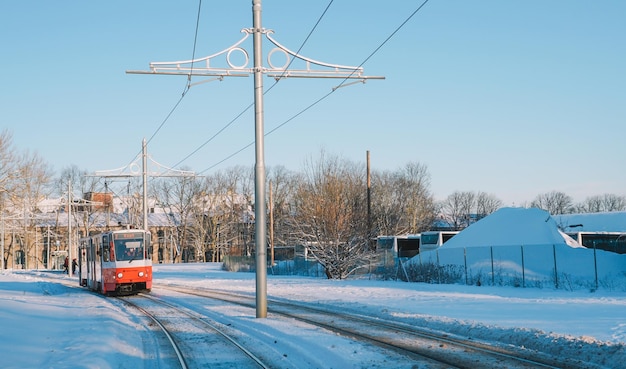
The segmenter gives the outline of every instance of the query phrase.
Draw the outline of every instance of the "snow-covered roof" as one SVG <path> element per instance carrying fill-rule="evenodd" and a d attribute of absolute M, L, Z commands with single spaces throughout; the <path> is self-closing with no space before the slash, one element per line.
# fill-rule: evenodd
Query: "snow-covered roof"
<path fill-rule="evenodd" d="M 468 247 L 497 246 L 542 245 L 564 244 L 574 247 L 581 247 L 578 243 L 560 231 L 556 222 L 547 211 L 536 208 L 501 208 L 490 215 L 471 225 L 449 240 L 441 247 L 446 248 L 459 248 Z"/>
<path fill-rule="evenodd" d="M 584 213 L 576 214 L 554 215 L 553 217 L 562 230 L 566 232 L 626 232 L 626 211 L 618 211 L 616 212 Z"/>
<path fill-rule="evenodd" d="M 119 224 L 129 224 L 128 213 L 110 213 L 98 212 L 89 214 L 88 222 L 91 226 L 100 227 L 111 226 L 116 226 Z M 57 226 L 62 227 L 67 227 L 68 223 L 68 217 L 67 213 L 46 213 L 39 214 L 34 218 L 34 222 L 37 227 L 44 227 L 48 226 L 53 227 Z M 171 227 L 180 225 L 180 214 L 153 213 L 148 213 L 148 223 L 150 227 Z M 79 216 L 73 217 L 73 226 L 83 226 L 84 219 L 81 213 Z"/>

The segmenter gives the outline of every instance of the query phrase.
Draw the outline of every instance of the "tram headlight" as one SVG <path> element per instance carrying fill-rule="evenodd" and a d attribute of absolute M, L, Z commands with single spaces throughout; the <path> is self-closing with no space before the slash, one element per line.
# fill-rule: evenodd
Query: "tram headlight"
<path fill-rule="evenodd" d="M 119 272 L 117 275 L 117 276 L 120 280 L 123 276 L 123 273 Z"/>
<path fill-rule="evenodd" d="M 139 277 L 143 277 L 144 276 L 144 272 L 142 271 L 141 271 L 138 273 Z"/>

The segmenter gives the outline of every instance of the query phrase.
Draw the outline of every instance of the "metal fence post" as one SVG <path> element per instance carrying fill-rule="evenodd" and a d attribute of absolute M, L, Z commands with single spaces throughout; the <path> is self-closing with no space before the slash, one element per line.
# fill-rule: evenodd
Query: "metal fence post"
<path fill-rule="evenodd" d="M 523 245 L 521 245 L 521 253 L 522 271 L 522 287 L 525 288 L 525 271 L 524 256 L 524 252 Z"/>
<path fill-rule="evenodd" d="M 440 263 L 438 250 L 437 248 L 436 253 L 437 267 L 437 271 L 438 283 L 441 284 L 441 276 Z"/>
<path fill-rule="evenodd" d="M 493 246 L 490 247 L 491 265 L 491 272 L 492 286 L 495 286 L 495 278 L 494 263 L 493 250 Z"/>
<path fill-rule="evenodd" d="M 598 273 L 597 262 L 596 249 L 596 245 L 594 241 L 593 257 L 594 255 L 594 263 L 595 281 L 595 289 L 597 290 L 599 286 L 598 283 Z"/>
<path fill-rule="evenodd" d="M 467 286 L 468 284 L 468 278 L 467 261 L 467 248 L 464 248 L 464 260 L 465 278 L 465 282 Z"/>
<path fill-rule="evenodd" d="M 557 245 L 553 244 L 553 252 L 554 264 L 555 282 L 555 288 L 557 289 L 559 288 L 558 275 L 557 265 L 556 256 L 556 246 Z"/>

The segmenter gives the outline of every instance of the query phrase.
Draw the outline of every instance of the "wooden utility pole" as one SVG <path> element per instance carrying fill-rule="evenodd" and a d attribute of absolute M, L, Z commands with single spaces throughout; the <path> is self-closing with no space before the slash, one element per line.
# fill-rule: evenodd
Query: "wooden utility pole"
<path fill-rule="evenodd" d="M 367 181 L 367 241 L 369 245 L 372 235 L 372 230 L 371 207 L 371 182 L 370 159 L 370 154 L 369 149 L 366 153 L 366 159 Z"/>

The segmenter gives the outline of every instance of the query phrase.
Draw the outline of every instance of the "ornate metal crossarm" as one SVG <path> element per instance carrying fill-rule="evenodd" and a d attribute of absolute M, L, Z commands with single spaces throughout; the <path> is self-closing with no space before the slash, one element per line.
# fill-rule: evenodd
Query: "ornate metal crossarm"
<path fill-rule="evenodd" d="M 126 166 L 116 169 L 96 171 L 93 175 L 86 175 L 89 177 L 113 177 L 117 178 L 138 177 L 142 175 L 142 169 L 139 163 L 140 157 L 138 156 L 133 162 Z M 171 168 L 157 162 L 148 156 L 148 160 L 157 166 L 158 170 L 146 173 L 151 177 L 199 177 L 195 172 L 191 171 L 179 170 Z"/>
<path fill-rule="evenodd" d="M 225 77 L 246 77 L 254 73 L 250 60 L 249 53 L 241 46 L 248 37 L 254 32 L 254 28 L 245 28 L 240 31 L 244 34 L 242 39 L 226 49 L 211 55 L 191 60 L 167 62 L 151 62 L 148 71 L 126 71 L 130 74 L 146 74 L 179 75 L 214 77 L 221 80 Z M 290 78 L 325 78 L 358 79 L 363 81 L 369 79 L 385 79 L 381 76 L 365 76 L 362 67 L 347 66 L 321 62 L 298 54 L 285 47 L 269 35 L 275 33 L 271 30 L 264 29 L 260 30 L 274 46 L 267 54 L 267 67 L 263 67 L 262 72 L 275 79 Z M 276 66 L 271 59 L 281 53 L 284 58 L 284 64 Z M 305 69 L 287 69 L 292 65 L 292 61 L 305 64 Z M 242 58 L 242 62 L 236 63 L 235 58 Z M 217 66 L 218 62 L 221 62 L 221 66 Z"/>

